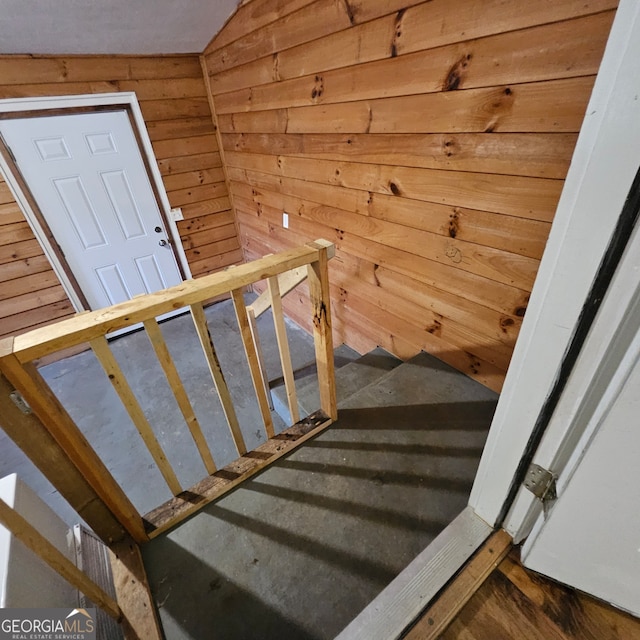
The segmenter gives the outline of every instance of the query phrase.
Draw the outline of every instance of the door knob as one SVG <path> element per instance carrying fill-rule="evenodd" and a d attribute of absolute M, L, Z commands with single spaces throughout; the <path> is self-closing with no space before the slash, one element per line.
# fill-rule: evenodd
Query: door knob
<path fill-rule="evenodd" d="M 159 242 L 159 245 L 162 246 L 166 246 L 168 243 L 165 239 L 161 239 Z"/>
<path fill-rule="evenodd" d="M 156 233 L 160 233 L 162 232 L 162 228 L 160 226 L 156 226 L 154 230 Z"/>

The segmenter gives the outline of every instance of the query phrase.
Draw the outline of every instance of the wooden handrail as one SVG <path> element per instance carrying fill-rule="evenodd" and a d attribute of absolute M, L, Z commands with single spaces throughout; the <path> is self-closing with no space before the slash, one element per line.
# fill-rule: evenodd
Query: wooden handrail
<path fill-rule="evenodd" d="M 28 362 L 66 348 L 87 342 L 115 331 L 187 306 L 213 298 L 247 286 L 255 282 L 317 261 L 320 249 L 325 248 L 331 257 L 335 251 L 334 244 L 321 240 L 279 254 L 266 257 L 197 279 L 186 281 L 171 288 L 132 299 L 104 309 L 78 315 L 15 337 L 12 351 L 21 362 Z"/>
<path fill-rule="evenodd" d="M 148 540 L 149 513 L 143 519 L 36 369 L 33 360 L 78 344 L 89 343 L 175 498 L 166 509 L 160 507 L 161 522 L 156 519 L 153 530 L 170 528 L 180 518 L 222 494 L 284 453 L 284 440 L 292 447 L 326 427 L 337 417 L 327 260 L 335 254 L 334 245 L 322 239 L 301 247 L 273 255 L 155 293 L 141 296 L 103 310 L 82 313 L 72 318 L 0 342 L 0 378 L 22 394 L 34 413 L 33 421 L 42 432 L 33 442 L 21 436 L 19 425 L 29 422 L 28 418 L 9 419 L 8 431 L 25 452 L 55 484 L 59 469 L 36 449 L 46 444 L 54 457 L 70 467 L 65 472 L 80 488 L 77 496 L 67 480 L 57 483 L 75 508 L 107 543 L 129 534 L 138 543 Z M 129 384 L 107 341 L 108 333 L 139 323 L 143 324 L 208 474 L 200 484 L 184 491 L 134 391 Z M 236 461 L 219 470 L 155 318 L 170 311 L 183 308 L 189 309 L 239 456 Z M 205 301 L 228 292 L 232 297 L 239 328 L 267 437 L 264 450 L 248 452 L 228 388 L 213 343 L 203 307 Z M 281 296 L 303 280 L 301 269 L 306 270 L 313 313 L 314 335 L 321 405 L 312 420 L 299 421 L 294 377 L 286 335 Z M 261 297 L 252 311 L 260 313 L 270 306 L 273 311 L 280 357 L 283 368 L 293 425 L 286 436 L 275 433 L 259 363 L 256 338 L 252 334 L 249 315 L 244 300 L 243 287 L 261 280 L 268 282 L 268 303 Z M 90 510 L 82 501 L 88 498 L 94 500 Z"/>

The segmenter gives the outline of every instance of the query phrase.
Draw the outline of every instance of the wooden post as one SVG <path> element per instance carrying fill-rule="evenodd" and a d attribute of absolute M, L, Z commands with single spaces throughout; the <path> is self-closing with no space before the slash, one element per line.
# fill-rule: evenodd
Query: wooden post
<path fill-rule="evenodd" d="M 2 426 L 52 483 L 106 543 L 121 537 L 120 529 L 114 526 L 113 517 L 138 543 L 148 540 L 140 515 L 86 439 L 80 430 L 31 363 L 21 364 L 12 352 L 14 342 L 11 338 L 0 341 L 0 369 L 10 385 L 20 393 L 32 411 L 32 415 L 19 418 L 11 406 L 8 398 L 2 397 Z M 34 429 L 26 432 L 22 429 L 26 424 Z"/>
<path fill-rule="evenodd" d="M 147 419 L 111 350 L 105 337 L 101 336 L 90 341 L 91 347 L 134 424 L 172 493 L 176 495 L 181 492 L 182 488 L 170 464 Z"/>
<path fill-rule="evenodd" d="M 156 607 L 153 600 L 139 546 L 129 539 L 111 546 L 109 554 L 117 603 L 123 612 L 122 629 L 126 640 L 163 640 L 164 636 L 158 619 Z"/>
<path fill-rule="evenodd" d="M 297 423 L 300 418 L 296 391 L 294 375 L 286 329 L 278 280 L 277 276 L 268 279 L 268 287 L 271 303 L 274 324 L 285 385 L 291 421 L 292 424 Z"/>
<path fill-rule="evenodd" d="M 122 617 L 122 613 L 118 604 L 84 573 L 79 569 L 50 542 L 17 512 L 8 505 L 4 500 L 0 499 L 0 524 L 4 526 L 19 540 L 73 586 L 83 593 L 112 617 L 119 621 Z"/>
<path fill-rule="evenodd" d="M 260 365 L 252 337 L 247 315 L 242 289 L 234 289 L 232 292 L 232 298 L 241 335 L 259 407 L 268 437 L 272 438 L 275 434 L 267 397 L 262 381 L 262 376 L 260 370 Z"/>
<path fill-rule="evenodd" d="M 244 455 L 247 450 L 237 417 L 231 396 L 218 359 L 209 330 L 202 304 L 198 303 L 190 306 L 192 319 L 204 353 L 210 373 L 217 391 L 235 444 L 239 455 Z"/>
<path fill-rule="evenodd" d="M 144 321 L 145 329 L 179 407 L 191 434 L 208 474 L 215 473 L 216 467 L 212 455 L 185 389 L 157 322 L 154 318 Z"/>
<path fill-rule="evenodd" d="M 6 433 L 44 475 L 50 474 L 52 467 L 56 472 L 48 478 L 60 493 L 75 510 L 92 528 L 103 541 L 108 542 L 125 537 L 125 529 L 116 519 L 42 423 L 34 413 L 24 413 L 9 397 L 16 391 L 4 375 L 0 373 L 0 400 L 1 412 L 0 425 Z"/>
<path fill-rule="evenodd" d="M 326 241 L 318 240 L 305 246 L 316 248 L 318 252 L 318 260 L 308 265 L 308 277 L 309 291 L 313 312 L 313 328 L 321 406 L 322 410 L 333 420 L 337 420 L 337 407 L 333 350 L 333 342 L 331 329 L 330 292 L 328 276 L 328 259 L 333 256 L 335 249 L 334 245 Z"/>

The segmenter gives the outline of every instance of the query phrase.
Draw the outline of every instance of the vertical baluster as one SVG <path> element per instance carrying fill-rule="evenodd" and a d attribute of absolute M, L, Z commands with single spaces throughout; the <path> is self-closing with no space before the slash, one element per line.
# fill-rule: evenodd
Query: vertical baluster
<path fill-rule="evenodd" d="M 175 496 L 182 491 L 180 484 L 157 439 L 146 417 L 113 354 L 104 335 L 90 341 L 91 347 L 137 429 L 171 491 Z"/>
<path fill-rule="evenodd" d="M 296 423 L 300 420 L 294 375 L 286 329 L 283 311 L 279 285 L 277 277 L 268 278 L 268 285 L 271 302 L 272 312 L 282 368 L 291 420 L 292 425 Z"/>
<path fill-rule="evenodd" d="M 190 307 L 193 321 L 213 380 L 235 444 L 239 455 L 244 455 L 247 451 L 243 436 L 238 422 L 234 407 L 211 337 L 202 305 L 198 303 Z"/>
<path fill-rule="evenodd" d="M 179 407 L 195 443 L 207 471 L 210 475 L 216 471 L 216 466 L 209 448 L 188 396 L 182 382 L 174 362 L 170 354 L 158 324 L 154 318 L 144 321 L 145 329 Z"/>
<path fill-rule="evenodd" d="M 267 435 L 270 438 L 275 436 L 274 429 L 268 402 L 262 380 L 259 363 L 254 342 L 253 342 L 242 291 L 241 289 L 237 289 L 231 292 L 236 314 L 255 392 Z"/>

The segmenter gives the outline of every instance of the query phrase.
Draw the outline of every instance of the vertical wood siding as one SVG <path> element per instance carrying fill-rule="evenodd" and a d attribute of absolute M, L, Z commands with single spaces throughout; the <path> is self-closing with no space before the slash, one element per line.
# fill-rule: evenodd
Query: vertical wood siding
<path fill-rule="evenodd" d="M 182 208 L 185 218 L 178 226 L 193 275 L 197 277 L 243 260 L 226 186 L 203 76 L 198 56 L 132 57 L 49 57 L 3 56 L 0 60 L 0 98 L 6 98 L 136 91 L 171 205 Z M 74 313 L 70 303 L 5 183 L 0 178 L 0 336 L 15 334 Z"/>
<path fill-rule="evenodd" d="M 362 351 L 378 344 L 406 359 L 423 348 L 495 390 L 500 389 L 515 343 L 617 5 L 617 0 L 429 0 L 252 0 L 241 7 L 203 55 L 223 143 L 223 153 L 246 256 L 252 258 L 322 236 L 337 243 L 338 253 L 331 267 L 336 338 Z M 301 321 L 300 305 L 308 304 L 304 292 L 289 300 L 287 311 Z M 282 210 L 289 212 L 290 229 L 282 229 Z"/>

